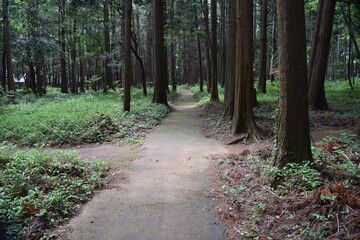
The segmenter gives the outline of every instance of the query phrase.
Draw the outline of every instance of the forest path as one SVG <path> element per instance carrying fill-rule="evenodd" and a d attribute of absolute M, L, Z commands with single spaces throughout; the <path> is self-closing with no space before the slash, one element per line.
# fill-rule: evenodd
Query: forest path
<path fill-rule="evenodd" d="M 132 162 L 113 174 L 115 179 L 109 188 L 101 191 L 87 204 L 79 215 L 71 220 L 67 228 L 70 230 L 65 238 L 71 240 L 139 240 L 145 239 L 158 240 L 181 240 L 185 239 L 198 240 L 214 240 L 225 239 L 224 229 L 214 213 L 215 205 L 214 200 L 208 197 L 210 183 L 207 172 L 209 161 L 206 157 L 212 154 L 229 153 L 229 149 L 221 143 L 209 138 L 201 137 L 200 130 L 204 115 L 197 106 L 190 90 L 181 89 L 174 106 L 175 110 L 153 132 L 149 134 L 140 151 L 128 146 L 126 151 L 120 147 L 111 144 L 107 145 L 93 146 L 78 150 L 86 157 L 96 157 L 101 160 L 110 161 L 113 166 L 120 166 L 129 161 Z"/>

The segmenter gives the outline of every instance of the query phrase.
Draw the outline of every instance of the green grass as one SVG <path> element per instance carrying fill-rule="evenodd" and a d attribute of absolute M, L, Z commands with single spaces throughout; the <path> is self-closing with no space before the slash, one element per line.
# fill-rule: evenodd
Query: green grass
<path fill-rule="evenodd" d="M 0 141 L 7 141 L 22 145 L 37 146 L 50 145 L 77 144 L 107 141 L 111 140 L 115 137 L 121 138 L 133 135 L 135 132 L 150 128 L 159 123 L 160 119 L 164 117 L 168 110 L 164 105 L 151 104 L 151 90 L 148 97 L 144 97 L 141 90 L 137 89 L 133 89 L 132 94 L 132 113 L 124 113 L 122 110 L 122 102 L 119 92 L 111 92 L 105 95 L 99 92 L 87 93 L 74 95 L 72 94 L 63 94 L 53 91 L 43 97 L 39 98 L 34 95 L 27 95 L 19 96 L 14 100 L 18 103 L 0 107 Z"/>
<path fill-rule="evenodd" d="M 29 234 L 28 239 L 39 239 L 34 236 L 41 236 L 43 230 L 52 227 L 62 222 L 67 218 L 74 214 L 74 211 L 78 209 L 78 205 L 90 199 L 95 189 L 101 186 L 101 178 L 109 168 L 104 163 L 97 161 L 90 163 L 80 158 L 73 152 L 56 150 L 52 152 L 45 152 L 38 150 L 16 150 L 14 145 L 4 143 L 0 145 L 0 223 L 5 224 L 7 230 L 7 234 L 13 239 L 26 239 L 20 237 Z"/>
<path fill-rule="evenodd" d="M 194 85 L 196 86 L 191 86 L 190 89 L 194 94 L 195 100 L 199 102 L 201 105 L 206 103 L 210 101 L 210 95 L 208 92 L 207 87 L 208 86 L 204 85 L 203 90 L 203 92 L 200 92 L 200 88 L 199 85 Z M 221 85 L 218 85 L 218 91 L 220 102 L 223 102 L 224 100 L 224 88 L 221 87 Z"/>
<path fill-rule="evenodd" d="M 325 84 L 325 90 L 326 96 L 330 110 L 326 111 L 322 111 L 312 113 L 330 116 L 347 117 L 360 117 L 360 78 L 356 79 L 355 89 L 351 90 L 347 81 L 333 82 L 327 81 Z M 277 108 L 279 95 L 279 81 L 272 82 L 268 81 L 267 84 L 267 94 L 257 94 L 257 98 L 259 105 L 255 110 L 256 115 L 263 115 L 273 111 Z M 204 104 L 210 101 L 210 95 L 207 93 L 206 86 L 204 86 L 204 92 L 200 92 L 198 85 L 191 87 L 191 90 L 195 93 L 195 98 L 200 104 Z M 222 102 L 224 98 L 224 89 L 219 86 L 219 97 Z"/>
<path fill-rule="evenodd" d="M 327 114 L 332 116 L 351 117 L 360 117 L 360 79 L 357 79 L 356 82 L 355 89 L 351 90 L 347 81 L 342 81 L 337 83 L 331 82 L 327 82 L 325 91 L 329 107 L 330 107 L 330 111 L 327 112 Z"/>

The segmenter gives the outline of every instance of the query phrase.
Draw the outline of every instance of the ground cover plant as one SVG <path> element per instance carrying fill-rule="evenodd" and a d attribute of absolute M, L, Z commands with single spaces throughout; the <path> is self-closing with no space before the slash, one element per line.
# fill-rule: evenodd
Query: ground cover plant
<path fill-rule="evenodd" d="M 79 208 L 80 204 L 91 199 L 95 189 L 102 185 L 102 179 L 109 167 L 100 161 L 89 162 L 80 158 L 75 152 L 55 150 L 50 152 L 42 151 L 37 149 L 29 150 L 17 150 L 14 145 L 7 143 L 2 143 L 0 146 L 0 224 L 5 226 L 7 230 L 7 238 L 12 239 L 40 239 L 45 229 L 52 227 L 64 221 L 74 214 Z"/>
<path fill-rule="evenodd" d="M 109 141 L 115 138 L 124 138 L 129 137 L 133 139 L 138 135 L 141 137 L 143 132 L 151 128 L 158 123 L 166 114 L 168 110 L 164 105 L 151 104 L 151 96 L 144 97 L 141 90 L 133 89 L 132 112 L 128 113 L 121 110 L 122 106 L 119 92 L 110 92 L 105 95 L 99 92 L 94 92 L 72 95 L 74 94 L 61 94 L 54 91 L 40 98 L 32 94 L 22 95 L 18 95 L 8 104 L 2 105 L 0 115 L 0 141 L 7 141 L 21 145 L 40 146 L 50 146 L 67 144 L 72 145 L 97 142 Z"/>
<path fill-rule="evenodd" d="M 218 156 L 213 158 L 213 190 L 218 202 L 217 212 L 226 227 L 229 239 L 358 239 L 360 235 L 360 170 L 358 166 L 360 157 L 358 150 L 360 146 L 359 139 L 356 135 L 345 135 L 339 138 L 327 138 L 313 146 L 314 163 L 308 163 L 301 165 L 292 164 L 281 170 L 272 166 L 272 159 L 266 157 L 271 155 L 271 149 L 266 148 L 250 150 L 246 149 L 240 155 Z M 276 185 L 272 184 L 275 175 L 281 176 L 282 180 Z"/>
<path fill-rule="evenodd" d="M 208 103 L 207 92 L 199 94 L 202 105 L 209 115 L 202 128 L 202 132 L 207 136 L 220 140 L 227 144 L 243 143 L 240 147 L 244 149 L 239 155 L 232 155 L 214 156 L 211 170 L 212 174 L 214 196 L 218 203 L 216 210 L 225 227 L 229 239 L 358 239 L 360 235 L 360 186 L 359 151 L 360 143 L 359 136 L 353 133 L 358 123 L 360 116 L 360 96 L 359 79 L 354 91 L 350 89 L 347 82 L 331 82 L 326 85 L 327 98 L 330 109 L 326 111 L 316 111 L 310 110 L 310 125 L 313 132 L 336 132 L 339 137 L 326 137 L 320 142 L 312 142 L 312 147 L 314 162 L 301 165 L 292 164 L 281 170 L 272 166 L 273 144 L 276 131 L 275 120 L 277 115 L 278 87 L 278 82 L 268 82 L 267 87 L 267 94 L 257 94 L 258 103 L 254 110 L 256 121 L 265 135 L 265 139 L 261 142 L 256 144 L 245 136 L 231 136 L 229 129 L 231 121 L 221 116 L 222 104 Z M 274 185 L 274 176 L 280 176 L 281 181 Z"/>

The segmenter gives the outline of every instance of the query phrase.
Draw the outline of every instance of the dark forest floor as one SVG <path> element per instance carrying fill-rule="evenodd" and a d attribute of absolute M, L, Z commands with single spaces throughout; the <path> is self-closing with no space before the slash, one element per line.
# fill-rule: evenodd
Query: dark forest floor
<path fill-rule="evenodd" d="M 310 120 L 313 154 L 315 163 L 304 166 L 292 166 L 282 172 L 284 180 L 277 188 L 271 185 L 272 180 L 278 170 L 272 166 L 272 160 L 274 140 L 273 128 L 274 122 L 273 114 L 276 103 L 262 103 L 255 109 L 256 121 L 266 137 L 262 142 L 255 142 L 243 136 L 231 136 L 229 127 L 230 121 L 221 117 L 221 103 L 209 103 L 202 106 L 207 111 L 207 118 L 202 127 L 202 132 L 205 136 L 219 140 L 226 144 L 240 144 L 242 151 L 237 154 L 212 156 L 212 161 L 210 169 L 213 183 L 212 187 L 213 195 L 217 200 L 217 213 L 225 227 L 228 239 L 360 239 L 360 168 L 359 137 L 353 134 L 359 120 L 359 111 L 352 112 L 351 104 L 342 110 L 336 109 L 329 111 L 310 111 Z M 243 144 L 248 145 L 245 149 Z"/>

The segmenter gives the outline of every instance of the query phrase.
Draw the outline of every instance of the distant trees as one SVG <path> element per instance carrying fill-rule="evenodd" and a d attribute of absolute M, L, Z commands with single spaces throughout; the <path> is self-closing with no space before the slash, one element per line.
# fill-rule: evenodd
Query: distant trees
<path fill-rule="evenodd" d="M 3 81 L 2 85 L 4 89 L 5 90 L 12 91 L 16 91 L 13 76 L 12 54 L 12 52 L 10 38 L 9 14 L 8 8 L 8 4 L 9 4 L 8 0 L 4 0 L 2 1 L 3 11 L 3 43 L 3 52 L 2 65 L 3 63 L 2 70 L 3 74 L 2 75 L 2 81 Z"/>
<path fill-rule="evenodd" d="M 127 99 L 129 87 L 142 87 L 145 96 L 147 92 L 147 86 L 155 86 L 154 102 L 167 104 L 165 91 L 170 83 L 175 91 L 178 84 L 200 84 L 203 91 L 206 83 L 212 101 L 219 101 L 218 83 L 225 87 L 224 114 L 233 120 L 235 109 L 244 113 L 236 116 L 232 124 L 234 133 L 243 132 L 245 127 L 239 125 L 245 111 L 239 108 L 240 101 L 247 101 L 253 107 L 256 101 L 255 82 L 259 93 L 266 93 L 266 82 L 269 77 L 273 82 L 278 73 L 278 60 L 276 11 L 275 0 L 262 0 L 254 1 L 252 12 L 253 18 L 251 39 L 246 39 L 238 34 L 241 39 L 236 40 L 236 30 L 248 33 L 249 23 L 244 24 L 244 30 L 236 24 L 235 1 L 198 0 L 194 1 L 176 0 L 161 1 L 169 4 L 168 8 L 159 5 L 159 1 L 133 1 L 131 21 L 132 26 L 130 46 L 132 52 L 125 54 L 126 12 L 125 5 L 128 0 L 63 0 L 49 1 L 43 0 L 13 1 L 3 0 L 3 34 L 1 74 L 2 85 L 5 90 L 15 89 L 12 79 L 25 78 L 27 91 L 44 95 L 47 86 L 60 87 L 62 93 L 75 93 L 88 90 L 108 92 L 113 89 L 123 88 Z M 313 38 L 313 43 L 308 54 L 308 81 L 309 86 L 308 99 L 310 106 L 316 109 L 327 109 L 327 105 L 324 90 L 325 80 L 348 79 L 350 87 L 354 87 L 356 76 L 360 75 L 359 30 L 360 22 L 357 17 L 360 12 L 358 1 L 342 1 L 335 12 L 335 0 L 323 1 L 310 0 L 305 3 L 306 33 L 309 43 Z M 246 41 L 245 47 L 253 49 L 252 58 L 235 57 Z M 242 64 L 252 64 L 248 73 L 239 70 Z M 239 93 L 247 95 L 246 100 L 240 100 Z M 246 79 L 251 82 L 243 82 L 239 84 L 240 79 Z M 132 82 L 124 81 L 131 75 Z M 245 118 L 254 118 L 247 112 Z M 329 31 L 334 25 L 334 35 Z M 244 19 L 238 19 L 243 25 Z M 14 7 L 9 8 L 9 1 Z M 235 108 L 235 97 L 238 104 Z M 317 22 L 313 24 L 317 14 Z"/>

